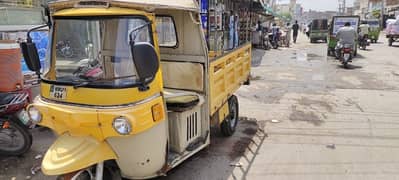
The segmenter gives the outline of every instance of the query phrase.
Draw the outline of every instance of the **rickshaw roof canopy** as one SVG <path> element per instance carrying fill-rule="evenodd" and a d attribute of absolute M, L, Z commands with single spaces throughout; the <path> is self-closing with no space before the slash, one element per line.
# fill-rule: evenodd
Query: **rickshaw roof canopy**
<path fill-rule="evenodd" d="M 141 7 L 145 9 L 151 10 L 152 9 L 175 9 L 180 10 L 195 11 L 199 11 L 199 9 L 198 4 L 194 1 L 196 0 L 57 0 L 50 2 L 49 5 L 57 9 L 63 7 L 61 6 L 67 7 L 73 5 L 73 6 L 82 2 L 88 3 L 92 3 L 101 2 L 109 3 L 110 6 L 131 7 Z"/>

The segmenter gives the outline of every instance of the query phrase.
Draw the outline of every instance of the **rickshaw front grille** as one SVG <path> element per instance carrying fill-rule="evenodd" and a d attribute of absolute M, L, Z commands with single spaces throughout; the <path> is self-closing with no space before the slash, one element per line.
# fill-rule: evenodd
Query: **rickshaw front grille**
<path fill-rule="evenodd" d="M 170 147 L 172 151 L 179 153 L 183 153 L 189 145 L 191 143 L 197 140 L 201 135 L 201 110 L 200 105 L 192 109 L 182 112 L 174 112 L 172 111 L 168 112 L 169 136 Z"/>
<path fill-rule="evenodd" d="M 198 133 L 197 129 L 197 125 L 198 119 L 197 112 L 194 112 L 194 113 L 188 116 L 187 115 L 186 122 L 187 125 L 186 130 L 186 141 L 188 141 L 192 139 L 193 137 L 197 137 Z"/>

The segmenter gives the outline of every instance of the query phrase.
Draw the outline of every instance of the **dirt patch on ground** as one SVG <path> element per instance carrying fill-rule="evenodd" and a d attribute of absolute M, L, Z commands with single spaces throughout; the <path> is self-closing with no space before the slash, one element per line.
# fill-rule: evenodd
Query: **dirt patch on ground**
<path fill-rule="evenodd" d="M 306 111 L 308 112 L 302 111 L 297 109 L 296 106 L 292 106 L 292 112 L 289 117 L 290 120 L 293 121 L 301 121 L 310 123 L 316 126 L 320 126 L 324 121 L 320 119 L 320 117 L 315 114 L 315 113 L 311 111 Z"/>
<path fill-rule="evenodd" d="M 243 132 L 244 134 L 249 135 L 255 135 L 258 130 L 253 128 L 246 128 Z"/>
<path fill-rule="evenodd" d="M 298 102 L 300 105 L 307 106 L 315 105 L 318 106 L 325 108 L 328 112 L 332 112 L 333 110 L 333 105 L 330 104 L 325 101 L 319 100 L 314 100 L 304 97 L 302 97 Z"/>
<path fill-rule="evenodd" d="M 248 137 L 241 137 L 234 145 L 231 152 L 229 154 L 230 159 L 233 160 L 239 157 L 243 156 L 246 150 L 249 146 L 252 141 L 252 138 Z"/>

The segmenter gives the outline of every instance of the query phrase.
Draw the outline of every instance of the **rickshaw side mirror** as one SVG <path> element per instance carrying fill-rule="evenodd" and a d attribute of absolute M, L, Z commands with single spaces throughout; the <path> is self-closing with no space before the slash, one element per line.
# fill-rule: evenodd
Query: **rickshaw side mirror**
<path fill-rule="evenodd" d="M 36 72 L 39 76 L 40 72 L 41 66 L 39 57 L 37 49 L 35 45 L 35 43 L 31 42 L 27 41 L 29 42 L 22 42 L 20 45 L 22 52 L 24 58 L 27 65 L 29 69 L 30 70 Z"/>
<path fill-rule="evenodd" d="M 146 42 L 138 42 L 140 43 L 135 43 L 131 47 L 131 51 L 134 64 L 142 86 L 138 88 L 141 91 L 145 91 L 149 89 L 147 85 L 154 79 L 159 68 L 159 62 L 157 53 L 154 47 L 150 43 Z"/>

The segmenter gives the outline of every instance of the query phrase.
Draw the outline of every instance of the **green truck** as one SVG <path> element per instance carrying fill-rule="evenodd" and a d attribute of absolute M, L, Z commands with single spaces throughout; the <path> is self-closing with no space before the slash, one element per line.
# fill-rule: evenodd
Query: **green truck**
<path fill-rule="evenodd" d="M 328 30 L 328 19 L 314 19 L 310 25 L 310 32 L 309 34 L 310 42 L 313 43 L 317 42 L 318 40 L 322 40 L 325 42 L 327 42 Z"/>
<path fill-rule="evenodd" d="M 380 22 L 378 19 L 365 19 L 367 20 L 363 20 L 369 25 L 370 29 L 369 34 L 369 37 L 372 43 L 376 43 L 378 41 L 380 34 L 381 31 Z"/>

